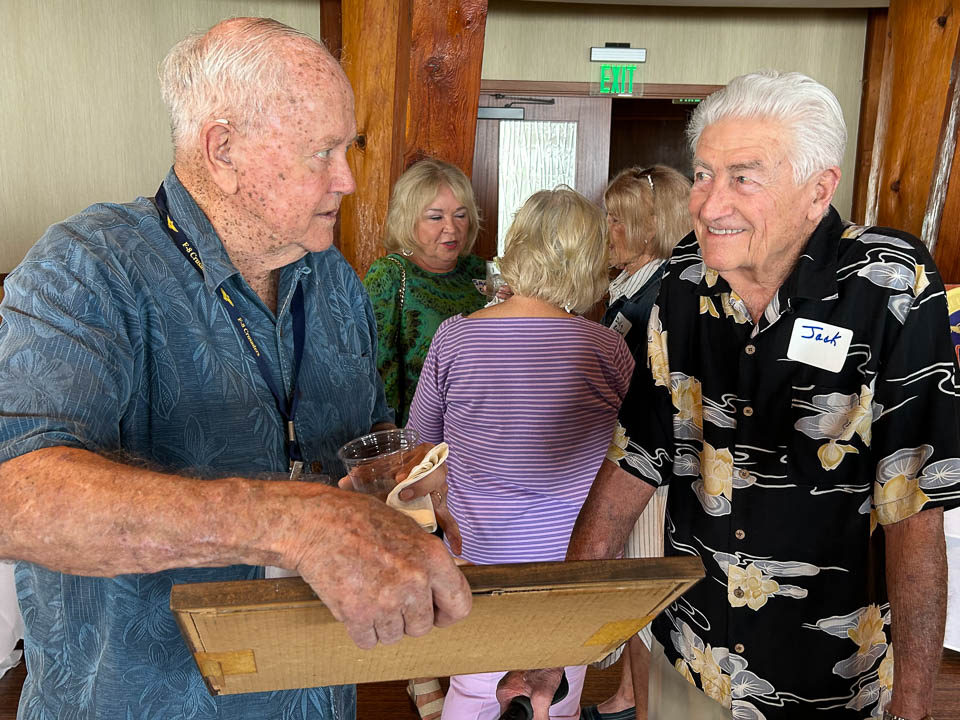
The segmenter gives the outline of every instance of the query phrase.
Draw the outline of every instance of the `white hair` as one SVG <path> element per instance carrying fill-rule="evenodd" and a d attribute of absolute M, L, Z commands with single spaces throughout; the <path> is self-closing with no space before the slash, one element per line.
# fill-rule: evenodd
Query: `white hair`
<path fill-rule="evenodd" d="M 799 185 L 818 172 L 841 164 L 847 141 L 847 131 L 841 107 L 836 97 L 827 87 L 803 74 L 795 72 L 764 71 L 735 77 L 726 87 L 708 96 L 695 110 L 685 132 L 694 156 L 701 133 L 709 126 L 729 118 L 767 118 L 781 122 L 792 133 L 790 157 L 795 182 Z"/>
<path fill-rule="evenodd" d="M 298 43 L 327 53 L 322 44 L 309 35 L 269 18 L 235 18 L 224 22 L 225 28 L 191 35 L 173 46 L 158 67 L 162 97 L 169 113 L 174 146 L 178 148 L 198 134 L 205 123 L 214 118 L 225 118 L 234 124 L 256 129 L 264 115 L 287 87 L 286 64 L 278 54 L 282 41 Z"/>

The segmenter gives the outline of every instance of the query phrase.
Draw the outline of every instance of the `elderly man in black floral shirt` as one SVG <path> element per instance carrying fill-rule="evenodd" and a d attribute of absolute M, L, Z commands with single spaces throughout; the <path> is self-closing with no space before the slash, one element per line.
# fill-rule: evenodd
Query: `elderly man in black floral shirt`
<path fill-rule="evenodd" d="M 667 555 L 700 555 L 708 577 L 658 617 L 653 630 L 678 672 L 741 718 L 923 718 L 929 715 L 942 648 L 947 584 L 942 512 L 960 503 L 960 454 L 955 373 L 943 283 L 925 247 L 906 232 L 845 224 L 830 204 L 840 178 L 846 133 L 840 106 L 829 89 L 800 74 L 761 73 L 739 77 L 698 106 L 688 131 L 695 157 L 690 209 L 696 230 L 675 248 L 648 329 L 648 370 L 639 369 L 620 415 L 624 432 L 603 466 L 574 530 L 569 559 L 615 555 L 655 487 L 670 482 L 666 536 Z"/>

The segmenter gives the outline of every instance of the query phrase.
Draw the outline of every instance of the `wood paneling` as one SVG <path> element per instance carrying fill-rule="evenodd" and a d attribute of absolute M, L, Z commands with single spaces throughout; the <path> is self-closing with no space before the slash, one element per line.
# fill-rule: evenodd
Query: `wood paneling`
<path fill-rule="evenodd" d="M 411 0 L 342 0 L 342 62 L 355 91 L 359 142 L 352 154 L 352 165 L 357 181 L 357 193 L 344 199 L 341 209 L 340 249 L 362 277 L 373 260 L 383 254 L 381 242 L 390 191 L 394 182 L 408 165 L 428 155 L 459 165 L 469 174 L 472 162 L 486 14 L 486 0 L 435 0 L 428 4 Z"/>
<path fill-rule="evenodd" d="M 937 143 L 937 152 L 934 162 L 928 199 L 921 232 L 921 239 L 935 255 L 938 244 L 938 237 L 953 164 L 956 145 L 958 112 L 960 112 L 960 33 L 954 41 L 954 50 L 950 73 L 950 81 L 947 91 L 946 104 Z"/>
<path fill-rule="evenodd" d="M 888 33 L 887 22 L 888 13 L 886 9 L 875 9 L 868 12 L 863 78 L 863 91 L 857 144 L 853 202 L 850 219 L 859 223 L 865 222 L 867 201 L 868 180 L 873 157 L 877 118 L 881 93 L 884 52 Z"/>
<path fill-rule="evenodd" d="M 635 166 L 648 167 L 658 163 L 670 166 L 688 176 L 692 175 L 691 158 L 685 133 L 689 118 L 696 106 L 688 104 L 675 104 L 669 100 L 642 99 L 613 99 L 610 144 L 610 177 L 624 168 Z"/>
<path fill-rule="evenodd" d="M 340 250 L 362 277 L 372 261 L 377 256 L 389 194 L 393 182 L 399 174 L 403 136 L 403 115 L 409 57 L 409 32 L 410 0 L 344 0 L 342 4 L 342 64 L 354 89 L 358 138 L 357 147 L 351 154 L 351 163 L 357 186 L 355 193 L 342 199 L 340 217 Z"/>
<path fill-rule="evenodd" d="M 499 201 L 499 159 L 498 154 L 500 121 L 494 120 L 478 120 L 471 179 L 480 216 L 480 229 L 474 249 L 475 254 L 488 259 L 496 255 Z M 486 106 L 490 101 L 489 96 L 480 95 L 480 104 Z"/>
<path fill-rule="evenodd" d="M 503 107 L 511 102 L 525 109 L 525 121 L 577 122 L 577 135 L 575 189 L 592 201 L 599 204 L 606 185 L 609 161 L 610 97 L 575 97 L 567 96 L 547 97 L 531 94 L 526 86 L 516 86 L 516 93 L 501 97 L 485 94 L 480 96 L 480 104 L 486 107 Z M 479 123 L 475 150 L 472 180 L 483 221 L 474 252 L 488 258 L 496 254 L 498 222 L 499 123 L 512 121 L 484 120 Z M 548 104 L 523 102 L 524 98 L 552 101 Z"/>
<path fill-rule="evenodd" d="M 877 121 L 871 181 L 866 204 L 868 222 L 904 229 L 920 237 L 945 113 L 950 76 L 960 23 L 955 13 L 956 0 L 894 0 L 890 3 L 888 26 L 889 30 Z M 876 221 L 870 218 L 869 207 L 876 206 Z"/>
<path fill-rule="evenodd" d="M 436 157 L 455 164 L 470 177 L 472 165 L 486 21 L 487 0 L 431 0 L 431 2 L 415 2 L 411 34 L 410 89 L 406 105 L 406 142 L 403 159 L 404 168 L 425 157 Z"/>
<path fill-rule="evenodd" d="M 957 122 L 960 109 L 960 41 L 958 36 L 948 97 L 948 104 L 940 139 L 940 155 L 937 160 L 948 165 L 937 169 L 931 187 L 931 195 L 923 235 L 931 235 L 934 255 L 938 268 L 945 283 L 960 283 L 960 237 L 957 232 L 960 225 L 960 149 L 957 144 Z"/>
<path fill-rule="evenodd" d="M 342 38 L 341 34 L 342 24 L 341 12 L 342 8 L 341 0 L 319 0 L 320 11 L 321 39 L 334 57 L 340 61 L 342 48 Z"/>
<path fill-rule="evenodd" d="M 952 169 L 948 183 L 948 187 L 937 237 L 937 241 L 934 256 L 940 274 L 945 283 L 960 283 L 960 149 L 955 147 L 952 159 Z"/>

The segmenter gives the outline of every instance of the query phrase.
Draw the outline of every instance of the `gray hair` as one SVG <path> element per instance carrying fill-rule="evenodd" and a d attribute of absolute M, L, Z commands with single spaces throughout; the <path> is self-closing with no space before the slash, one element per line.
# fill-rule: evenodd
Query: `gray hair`
<path fill-rule="evenodd" d="M 724 88 L 712 94 L 700 103 L 693 113 L 686 132 L 690 147 L 694 155 L 701 134 L 708 126 L 729 118 L 769 118 L 783 123 L 792 134 L 790 160 L 796 184 L 801 184 L 817 172 L 841 164 L 847 141 L 847 132 L 842 109 L 836 97 L 827 87 L 803 74 L 795 72 L 764 71 L 736 77 Z"/>
<path fill-rule="evenodd" d="M 158 67 L 162 97 L 169 113 L 174 146 L 178 148 L 199 132 L 203 124 L 214 118 L 227 117 L 231 123 L 255 129 L 278 97 L 287 88 L 286 65 L 278 56 L 278 44 L 282 42 L 298 44 L 325 52 L 326 48 L 313 37 L 270 18 L 233 18 L 202 34 L 192 34 L 172 47 Z"/>

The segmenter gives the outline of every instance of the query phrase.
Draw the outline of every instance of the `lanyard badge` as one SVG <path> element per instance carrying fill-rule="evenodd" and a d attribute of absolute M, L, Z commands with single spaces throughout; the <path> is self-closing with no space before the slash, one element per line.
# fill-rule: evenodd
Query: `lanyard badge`
<path fill-rule="evenodd" d="M 256 343 L 246 321 L 237 309 L 229 295 L 222 287 L 218 289 L 217 295 L 240 335 L 243 344 L 252 355 L 263 378 L 275 400 L 276 406 L 285 423 L 285 436 L 292 480 L 302 472 L 303 458 L 296 437 L 294 422 L 299 397 L 297 384 L 305 340 L 305 321 L 304 298 L 302 286 L 298 281 L 291 304 L 294 350 L 293 389 L 289 397 L 282 393 L 275 382 L 267 362 Z M 190 239 L 178 229 L 169 213 L 164 185 L 160 185 L 155 198 L 162 225 L 174 244 L 192 267 L 202 275 L 204 267 L 201 257 Z"/>

